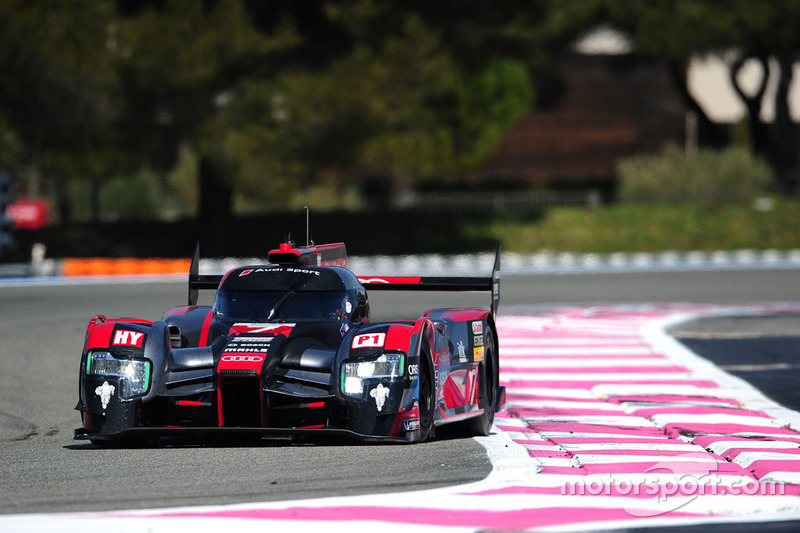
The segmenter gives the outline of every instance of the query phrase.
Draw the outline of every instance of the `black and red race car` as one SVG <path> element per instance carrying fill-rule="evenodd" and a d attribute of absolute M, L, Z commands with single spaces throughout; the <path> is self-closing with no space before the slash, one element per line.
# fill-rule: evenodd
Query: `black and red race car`
<path fill-rule="evenodd" d="M 155 441 L 158 436 L 238 434 L 274 438 L 290 438 L 331 434 L 370 440 L 424 441 L 442 424 L 457 423 L 467 434 L 488 435 L 495 413 L 504 404 L 504 389 L 498 385 L 498 338 L 494 320 L 499 302 L 499 247 L 491 277 L 358 277 L 347 269 L 345 244 L 295 246 L 290 241 L 269 253 L 269 265 L 238 267 L 223 275 L 198 275 L 199 254 L 196 250 L 189 274 L 189 305 L 168 309 L 159 321 L 94 316 L 88 325 L 81 359 L 78 406 L 84 426 L 75 431 L 75 438 L 99 443 Z M 371 323 L 368 290 L 394 290 L 491 291 L 491 308 L 432 309 L 413 321 Z M 197 306 L 198 290 L 216 289 L 213 306 Z"/>

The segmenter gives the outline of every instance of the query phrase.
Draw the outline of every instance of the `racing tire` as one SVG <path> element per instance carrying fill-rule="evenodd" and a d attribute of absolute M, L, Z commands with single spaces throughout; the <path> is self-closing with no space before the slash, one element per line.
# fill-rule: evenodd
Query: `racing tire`
<path fill-rule="evenodd" d="M 433 423 L 436 403 L 436 392 L 433 366 L 429 348 L 426 341 L 420 353 L 419 392 L 419 400 L 420 432 L 419 441 L 421 442 L 427 439 L 433 427 Z"/>
<path fill-rule="evenodd" d="M 479 377 L 479 406 L 484 410 L 480 416 L 465 421 L 463 427 L 470 435 L 479 436 L 488 436 L 494 423 L 495 411 L 495 400 L 498 383 L 497 364 L 493 332 L 488 327 L 484 339 L 484 361 L 480 364 Z"/>

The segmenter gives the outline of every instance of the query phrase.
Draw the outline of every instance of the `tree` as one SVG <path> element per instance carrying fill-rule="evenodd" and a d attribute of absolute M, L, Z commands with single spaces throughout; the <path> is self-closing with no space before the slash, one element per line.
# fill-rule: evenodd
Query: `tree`
<path fill-rule="evenodd" d="M 0 71 L 0 117 L 4 117 L 18 140 L 20 164 L 30 166 L 36 176 L 45 169 L 55 188 L 61 219 L 67 221 L 72 218 L 69 185 L 72 179 L 103 179 L 104 155 L 109 145 L 109 129 L 116 111 L 114 70 L 107 48 L 114 6 L 103 2 L 81 2 L 50 0 L 32 3 L 21 0 L 0 0 Z"/>
<path fill-rule="evenodd" d="M 713 145 L 722 141 L 714 131 L 714 126 L 686 88 L 686 67 L 694 56 L 712 54 L 728 59 L 731 83 L 746 109 L 753 150 L 769 159 L 779 189 L 786 194 L 795 193 L 798 183 L 798 152 L 800 141 L 797 124 L 790 117 L 788 105 L 788 90 L 792 80 L 792 68 L 798 59 L 800 39 L 796 29 L 800 23 L 800 4 L 791 0 L 777 0 L 769 2 L 755 2 L 748 0 L 735 0 L 723 3 L 713 0 L 651 0 L 639 2 L 629 2 L 622 0 L 593 0 L 585 2 L 574 2 L 567 0 L 552 0 L 542 27 L 556 28 L 555 35 L 575 35 L 604 24 L 617 28 L 628 36 L 635 52 L 646 58 L 667 61 L 689 106 L 699 115 L 701 121 L 712 133 L 710 140 Z M 739 85 L 737 73 L 750 58 L 760 63 L 765 71 L 762 83 L 751 95 Z M 760 113 L 767 95 L 765 90 L 768 77 L 778 75 L 777 91 L 775 95 L 775 119 L 769 126 L 761 123 Z M 774 73 L 767 67 L 769 57 L 776 60 L 779 69 Z"/>
<path fill-rule="evenodd" d="M 343 181 L 358 181 L 369 194 L 371 206 L 391 203 L 402 185 L 464 174 L 488 157 L 504 131 L 530 107 L 532 99 L 531 81 L 522 63 L 487 55 L 486 61 L 465 65 L 456 59 L 454 42 L 443 40 L 444 29 L 433 24 L 435 20 L 395 2 L 358 1 L 328 4 L 327 25 L 337 24 L 349 47 L 340 46 L 341 56 L 285 70 L 273 79 L 251 79 L 231 104 L 229 150 L 239 153 L 240 168 L 255 195 L 255 185 L 268 178 L 273 185 L 267 192 L 280 195 L 280 182 L 308 182 L 324 175 Z"/>
<path fill-rule="evenodd" d="M 476 0 L 461 4 L 390 0 L 331 0 L 324 2 L 237 0 L 121 0 L 99 3 L 82 0 L 47 0 L 33 4 L 19 0 L 0 0 L 0 112 L 30 163 L 53 178 L 63 222 L 71 219 L 70 182 L 85 178 L 93 183 L 92 213 L 99 212 L 101 186 L 112 175 L 136 175 L 144 165 L 164 174 L 174 166 L 180 149 L 198 155 L 198 215 L 206 252 L 223 253 L 234 192 L 262 199 L 330 174 L 345 179 L 395 184 L 463 175 L 487 157 L 503 131 L 531 105 L 532 89 L 526 66 L 506 56 L 506 51 L 526 48 L 517 19 L 495 26 L 515 5 L 509 0 L 500 1 L 491 9 Z"/>
<path fill-rule="evenodd" d="M 229 230 L 236 176 L 228 173 L 233 166 L 224 147 L 225 132 L 219 119 L 240 84 L 245 80 L 261 72 L 269 71 L 271 57 L 297 43 L 297 36 L 290 24 L 279 25 L 270 35 L 256 29 L 243 1 L 223 0 L 204 2 L 172 1 L 159 2 L 123 2 L 118 30 L 117 56 L 127 111 L 118 125 L 128 146 L 144 154 L 155 168 L 164 171 L 174 166 L 180 146 L 187 143 L 199 156 L 198 188 L 200 194 L 198 204 L 199 232 L 203 237 L 206 252 L 223 255 Z"/>

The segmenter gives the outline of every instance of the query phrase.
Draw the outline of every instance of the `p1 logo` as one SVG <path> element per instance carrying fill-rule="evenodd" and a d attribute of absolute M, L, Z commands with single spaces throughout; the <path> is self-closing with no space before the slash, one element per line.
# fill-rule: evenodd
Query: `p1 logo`
<path fill-rule="evenodd" d="M 373 333 L 371 334 L 364 334 L 355 336 L 351 345 L 352 349 L 375 348 L 382 348 L 385 344 L 385 333 Z"/>

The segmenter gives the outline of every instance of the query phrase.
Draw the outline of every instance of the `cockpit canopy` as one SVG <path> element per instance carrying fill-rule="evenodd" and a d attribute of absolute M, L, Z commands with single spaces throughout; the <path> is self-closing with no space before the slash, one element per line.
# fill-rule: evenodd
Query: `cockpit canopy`
<path fill-rule="evenodd" d="M 295 267 L 266 266 L 239 268 L 229 272 L 218 289 L 214 306 L 215 315 L 218 319 L 237 322 L 251 322 L 324 320 L 352 322 L 368 321 L 369 317 L 366 292 L 352 273 L 343 268 Z"/>

